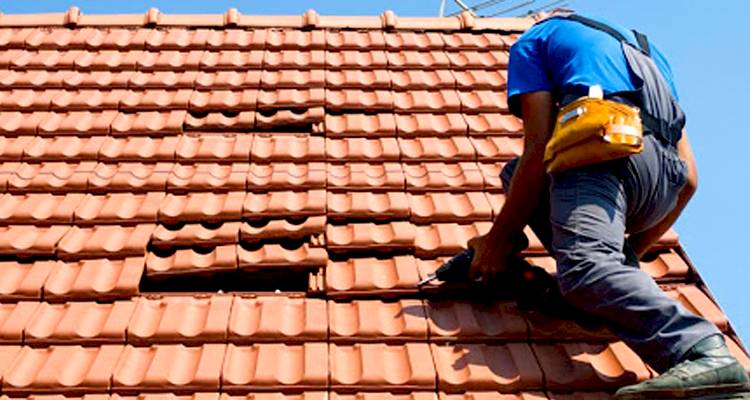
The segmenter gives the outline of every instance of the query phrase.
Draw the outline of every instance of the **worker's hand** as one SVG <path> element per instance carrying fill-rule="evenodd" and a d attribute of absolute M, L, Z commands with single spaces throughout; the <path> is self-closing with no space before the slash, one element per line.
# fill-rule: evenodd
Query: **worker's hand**
<path fill-rule="evenodd" d="M 502 240 L 496 237 L 490 237 L 486 235 L 481 235 L 473 238 L 468 242 L 468 246 L 474 249 L 475 253 L 472 262 L 469 273 L 470 279 L 476 279 L 480 277 L 485 284 L 492 282 L 496 275 L 505 271 L 508 258 L 511 254 L 512 250 L 512 246 L 510 240 Z"/>

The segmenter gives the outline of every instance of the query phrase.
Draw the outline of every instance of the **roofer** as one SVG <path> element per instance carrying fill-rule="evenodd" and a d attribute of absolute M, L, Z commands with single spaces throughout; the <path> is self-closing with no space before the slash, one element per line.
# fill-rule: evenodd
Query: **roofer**
<path fill-rule="evenodd" d="M 476 254 L 471 271 L 473 277 L 481 273 L 485 280 L 502 270 L 510 253 L 512 240 L 528 223 L 556 260 L 559 289 L 570 303 L 601 320 L 661 375 L 649 381 L 619 389 L 615 399 L 708 398 L 709 394 L 732 393 L 718 398 L 749 398 L 747 372 L 728 351 L 722 335 L 712 323 L 691 313 L 664 293 L 647 273 L 639 269 L 639 259 L 671 227 L 697 188 L 697 172 L 685 128 L 685 117 L 678 103 L 669 63 L 643 34 L 573 14 L 563 14 L 544 19 L 529 30 L 511 47 L 507 86 L 510 111 L 523 119 L 525 135 L 524 155 L 506 165 L 501 175 L 508 196 L 490 232 L 469 241 Z"/>

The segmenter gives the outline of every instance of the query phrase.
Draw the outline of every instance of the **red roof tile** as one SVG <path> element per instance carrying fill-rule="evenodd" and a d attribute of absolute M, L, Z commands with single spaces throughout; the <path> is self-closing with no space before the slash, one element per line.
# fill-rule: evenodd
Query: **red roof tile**
<path fill-rule="evenodd" d="M 465 246 L 468 239 L 488 229 L 505 201 L 499 173 L 507 161 L 523 153 L 523 123 L 509 114 L 505 91 L 509 46 L 535 21 L 531 18 L 476 18 L 465 12 L 449 18 L 400 17 L 389 11 L 379 16 L 321 16 L 312 10 L 298 16 L 251 16 L 232 9 L 221 15 L 170 15 L 155 9 L 132 15 L 87 15 L 74 7 L 63 13 L 38 15 L 0 15 L 0 220 L 0 382 L 5 400 L 48 394 L 81 400 L 311 400 L 374 400 L 605 399 L 618 386 L 651 377 L 650 369 L 606 329 L 593 329 L 517 308 L 512 302 L 479 302 L 467 297 L 468 284 L 416 287 L 416 283 Z M 660 238 L 656 260 L 641 263 L 669 295 L 716 324 L 727 336 L 730 348 L 750 370 L 750 360 L 737 342 L 732 327 L 687 259 L 674 231 Z M 531 244 L 526 259 L 554 273 L 555 262 L 527 228 Z M 287 286 L 298 292 L 255 293 Z M 203 293 L 190 290 L 207 280 Z"/>

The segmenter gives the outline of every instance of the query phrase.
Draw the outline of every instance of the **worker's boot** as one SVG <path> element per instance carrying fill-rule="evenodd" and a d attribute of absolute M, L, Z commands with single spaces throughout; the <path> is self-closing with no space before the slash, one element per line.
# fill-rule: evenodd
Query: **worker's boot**
<path fill-rule="evenodd" d="M 624 387 L 616 392 L 614 399 L 619 400 L 692 399 L 697 400 L 742 399 L 750 399 L 750 379 L 745 369 L 730 353 L 721 335 L 713 335 L 702 340 L 692 347 L 681 362 L 663 374 L 650 380 L 635 385 Z"/>

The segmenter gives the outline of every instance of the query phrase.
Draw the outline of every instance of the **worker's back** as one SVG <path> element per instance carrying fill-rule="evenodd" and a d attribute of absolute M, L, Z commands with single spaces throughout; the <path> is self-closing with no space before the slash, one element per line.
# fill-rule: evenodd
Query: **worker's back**
<path fill-rule="evenodd" d="M 512 46 L 509 69 L 508 95 L 512 112 L 519 116 L 518 101 L 518 94 L 539 91 L 549 91 L 559 98 L 565 94 L 580 95 L 587 94 L 589 86 L 600 85 L 606 94 L 634 90 L 637 80 L 630 70 L 619 41 L 609 34 L 572 20 L 554 17 L 537 24 L 529 30 Z M 651 43 L 651 56 L 669 85 L 673 95 L 677 97 L 669 64 L 659 50 Z M 623 35 L 632 43 L 637 43 L 633 32 L 611 23 L 599 20 L 611 26 Z"/>

